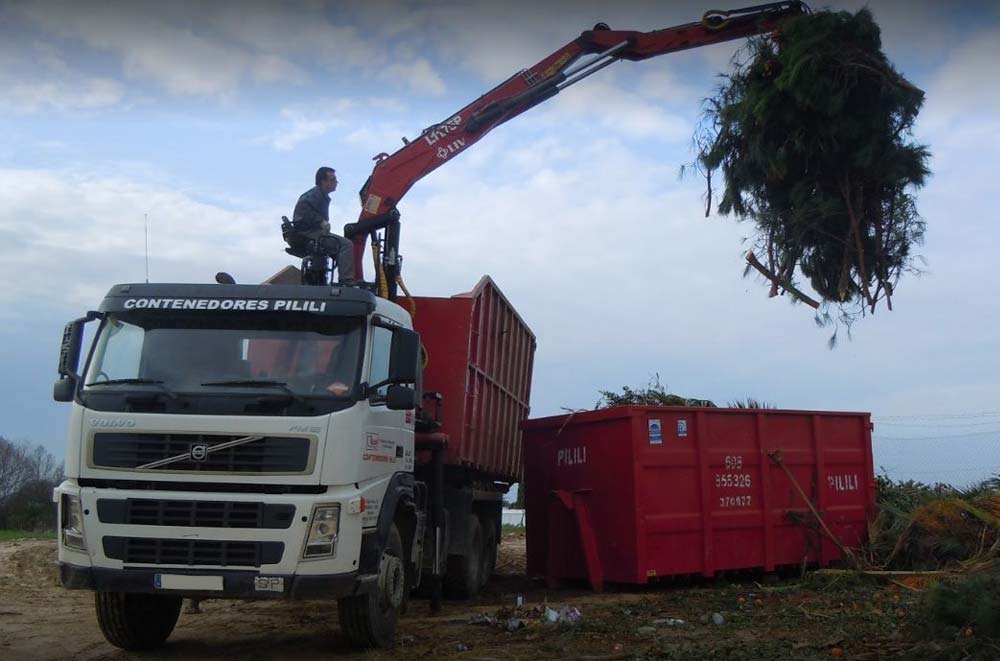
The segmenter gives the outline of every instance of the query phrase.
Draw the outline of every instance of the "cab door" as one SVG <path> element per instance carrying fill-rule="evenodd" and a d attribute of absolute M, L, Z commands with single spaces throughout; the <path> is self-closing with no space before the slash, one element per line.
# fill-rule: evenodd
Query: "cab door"
<path fill-rule="evenodd" d="M 362 479 L 403 471 L 409 472 L 413 470 L 414 453 L 413 448 L 413 410 L 390 410 L 386 404 L 388 383 L 374 388 L 370 387 L 367 403 L 369 410 L 365 432 L 365 440 L 362 458 Z M 384 382 L 389 378 L 394 331 L 392 325 L 372 323 L 369 340 L 370 350 L 366 381 L 371 387 Z"/>

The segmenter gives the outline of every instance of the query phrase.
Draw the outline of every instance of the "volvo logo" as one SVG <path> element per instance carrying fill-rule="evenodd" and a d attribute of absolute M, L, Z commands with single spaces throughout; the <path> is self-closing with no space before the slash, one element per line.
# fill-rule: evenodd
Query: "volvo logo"
<path fill-rule="evenodd" d="M 90 423 L 92 427 L 109 428 L 132 428 L 136 426 L 135 420 L 131 419 L 91 419 Z"/>
<path fill-rule="evenodd" d="M 139 470 L 153 469 L 179 462 L 186 461 L 204 462 L 210 453 L 236 447 L 261 440 L 264 436 L 245 436 L 228 441 L 211 445 L 202 443 L 191 445 L 187 452 L 161 459 L 135 467 Z"/>

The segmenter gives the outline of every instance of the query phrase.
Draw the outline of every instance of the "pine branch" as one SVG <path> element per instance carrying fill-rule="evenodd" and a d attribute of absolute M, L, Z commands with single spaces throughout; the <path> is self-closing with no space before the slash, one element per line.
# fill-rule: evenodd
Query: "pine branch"
<path fill-rule="evenodd" d="M 805 303 L 815 309 L 819 309 L 819 303 L 799 290 L 787 280 L 782 280 L 775 274 L 762 264 L 759 261 L 752 251 L 747 251 L 746 258 L 747 263 L 769 280 L 775 285 L 779 286 L 793 295 L 799 300 Z"/>

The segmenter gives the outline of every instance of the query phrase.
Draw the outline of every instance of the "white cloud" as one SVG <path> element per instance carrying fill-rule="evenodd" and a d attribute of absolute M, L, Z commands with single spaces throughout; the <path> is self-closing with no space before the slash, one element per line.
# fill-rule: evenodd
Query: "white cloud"
<path fill-rule="evenodd" d="M 48 111 L 67 112 L 96 110 L 119 105 L 125 97 L 125 87 L 118 81 L 108 77 L 94 76 L 67 63 L 63 53 L 53 45 L 35 41 L 25 48 L 17 41 L 0 42 L 0 108 L 20 114 Z M 41 71 L 26 74 L 33 67 L 40 67 Z"/>
<path fill-rule="evenodd" d="M 286 59 L 272 55 L 262 55 L 254 60 L 251 70 L 251 74 L 254 80 L 261 83 L 271 83 L 302 84 L 308 81 L 309 77 L 302 69 Z"/>
<path fill-rule="evenodd" d="M 287 107 L 279 112 L 284 126 L 261 139 L 279 151 L 288 151 L 309 140 L 325 135 L 335 129 L 345 129 L 343 140 L 348 144 L 362 146 L 374 153 L 388 149 L 395 145 L 402 146 L 400 139 L 406 131 L 393 121 L 379 121 L 379 117 L 396 115 L 407 107 L 397 99 L 389 97 L 368 97 L 356 99 L 342 98 L 320 101 L 304 106 Z"/>
<path fill-rule="evenodd" d="M 568 122 L 576 122 L 579 127 L 593 130 L 596 125 L 602 127 L 601 135 L 622 135 L 637 140 L 652 140 L 662 142 L 685 143 L 690 141 L 693 130 L 693 121 L 666 107 L 657 99 L 650 101 L 634 90 L 623 87 L 614 78 L 598 80 L 592 79 L 561 93 L 545 107 L 538 121 L 547 122 L 552 126 L 561 126 Z M 692 104 L 692 115 L 697 106 Z"/>
<path fill-rule="evenodd" d="M 939 130 L 958 125 L 967 125 L 969 119 L 995 119 L 997 110 L 1000 105 L 1000 71 L 997 66 L 997 59 L 1000 54 L 1000 29 L 993 28 L 978 31 L 967 36 L 934 72 L 926 88 L 926 104 L 921 122 L 928 130 Z"/>
<path fill-rule="evenodd" d="M 196 199 L 184 192 L 116 175 L 97 175 L 78 169 L 54 170 L 0 169 L 0 259 L 6 273 L 31 273 L 13 286 L 0 288 L 0 301 L 5 304 L 28 301 L 69 309 L 95 305 L 100 294 L 113 283 L 142 280 L 144 274 L 143 261 L 144 248 L 143 215 L 149 214 L 151 278 L 163 281 L 209 281 L 218 269 L 230 270 L 242 281 L 258 282 L 286 263 L 274 225 L 276 209 L 241 213 Z M 66 296 L 52 296 L 52 292 L 66 292 Z"/>
<path fill-rule="evenodd" d="M 380 76 L 383 79 L 396 81 L 411 90 L 424 94 L 438 96 L 444 93 L 446 89 L 444 81 L 428 60 L 421 57 L 406 62 L 396 62 L 389 65 Z"/>
<path fill-rule="evenodd" d="M 51 109 L 59 111 L 92 110 L 118 105 L 124 97 L 124 88 L 118 81 L 101 78 L 93 78 L 75 81 L 58 81 L 18 82 L 5 85 L 0 94 L 0 106 L 6 107 L 17 112 L 33 112 L 45 109 Z"/>
<path fill-rule="evenodd" d="M 393 123 L 381 123 L 376 125 L 361 126 L 346 133 L 343 138 L 345 143 L 366 148 L 373 156 L 377 153 L 387 153 L 394 151 L 393 146 L 398 149 L 404 146 L 401 137 L 405 135 L 405 130 Z"/>
<path fill-rule="evenodd" d="M 231 98 L 247 84 L 301 84 L 310 79 L 308 70 L 318 68 L 339 77 L 354 79 L 369 77 L 397 88 L 433 95 L 441 94 L 445 87 L 442 78 L 428 58 L 417 56 L 408 44 L 379 43 L 350 25 L 339 24 L 324 3 L 309 2 L 286 5 L 264 2 L 228 2 L 220 3 L 174 2 L 86 3 L 57 0 L 43 4 L 21 2 L 14 7 L 36 27 L 47 33 L 81 41 L 92 48 L 119 56 L 124 74 L 133 81 L 151 82 L 174 94 Z"/>
<path fill-rule="evenodd" d="M 703 95 L 703 91 L 681 80 L 676 72 L 676 68 L 665 67 L 644 71 L 640 74 L 637 89 L 638 93 L 644 97 L 668 103 L 670 105 L 690 108 L 695 106 Z"/>
<path fill-rule="evenodd" d="M 225 95 L 234 92 L 246 78 L 269 82 L 277 78 L 299 81 L 304 76 L 298 67 L 276 55 L 240 47 L 222 40 L 198 20 L 197 6 L 183 3 L 175 7 L 163 7 L 161 3 L 87 3 L 67 2 L 21 3 L 16 7 L 33 24 L 50 33 L 81 40 L 92 48 L 114 53 L 121 57 L 123 70 L 130 79 L 153 81 L 173 93 L 187 95 Z M 174 16 L 179 7 L 186 7 L 189 12 Z"/>
<path fill-rule="evenodd" d="M 303 109 L 283 109 L 280 114 L 287 126 L 275 132 L 266 139 L 277 151 L 290 151 L 303 142 L 323 135 L 333 128 L 344 125 L 344 118 L 324 112 L 320 115 L 309 116 Z M 350 102 L 343 102 L 345 106 L 349 106 Z"/>

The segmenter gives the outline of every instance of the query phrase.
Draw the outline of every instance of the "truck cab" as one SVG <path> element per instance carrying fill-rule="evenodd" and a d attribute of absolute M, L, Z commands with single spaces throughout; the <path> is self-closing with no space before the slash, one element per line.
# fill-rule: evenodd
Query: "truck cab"
<path fill-rule="evenodd" d="M 66 325 L 54 398 L 71 404 L 65 481 L 53 492 L 59 511 L 58 571 L 66 588 L 95 590 L 98 620 L 109 642 L 126 649 L 147 649 L 161 644 L 174 628 L 183 598 L 337 598 L 343 632 L 359 647 L 390 644 L 409 590 L 418 583 L 425 564 L 438 576 L 445 565 L 423 554 L 429 508 L 427 484 L 415 478 L 415 427 L 422 391 L 420 341 L 406 309 L 362 289 L 331 286 L 201 284 L 123 284 L 112 287 L 97 310 Z M 93 339 L 81 362 L 83 326 L 91 324 Z"/>

